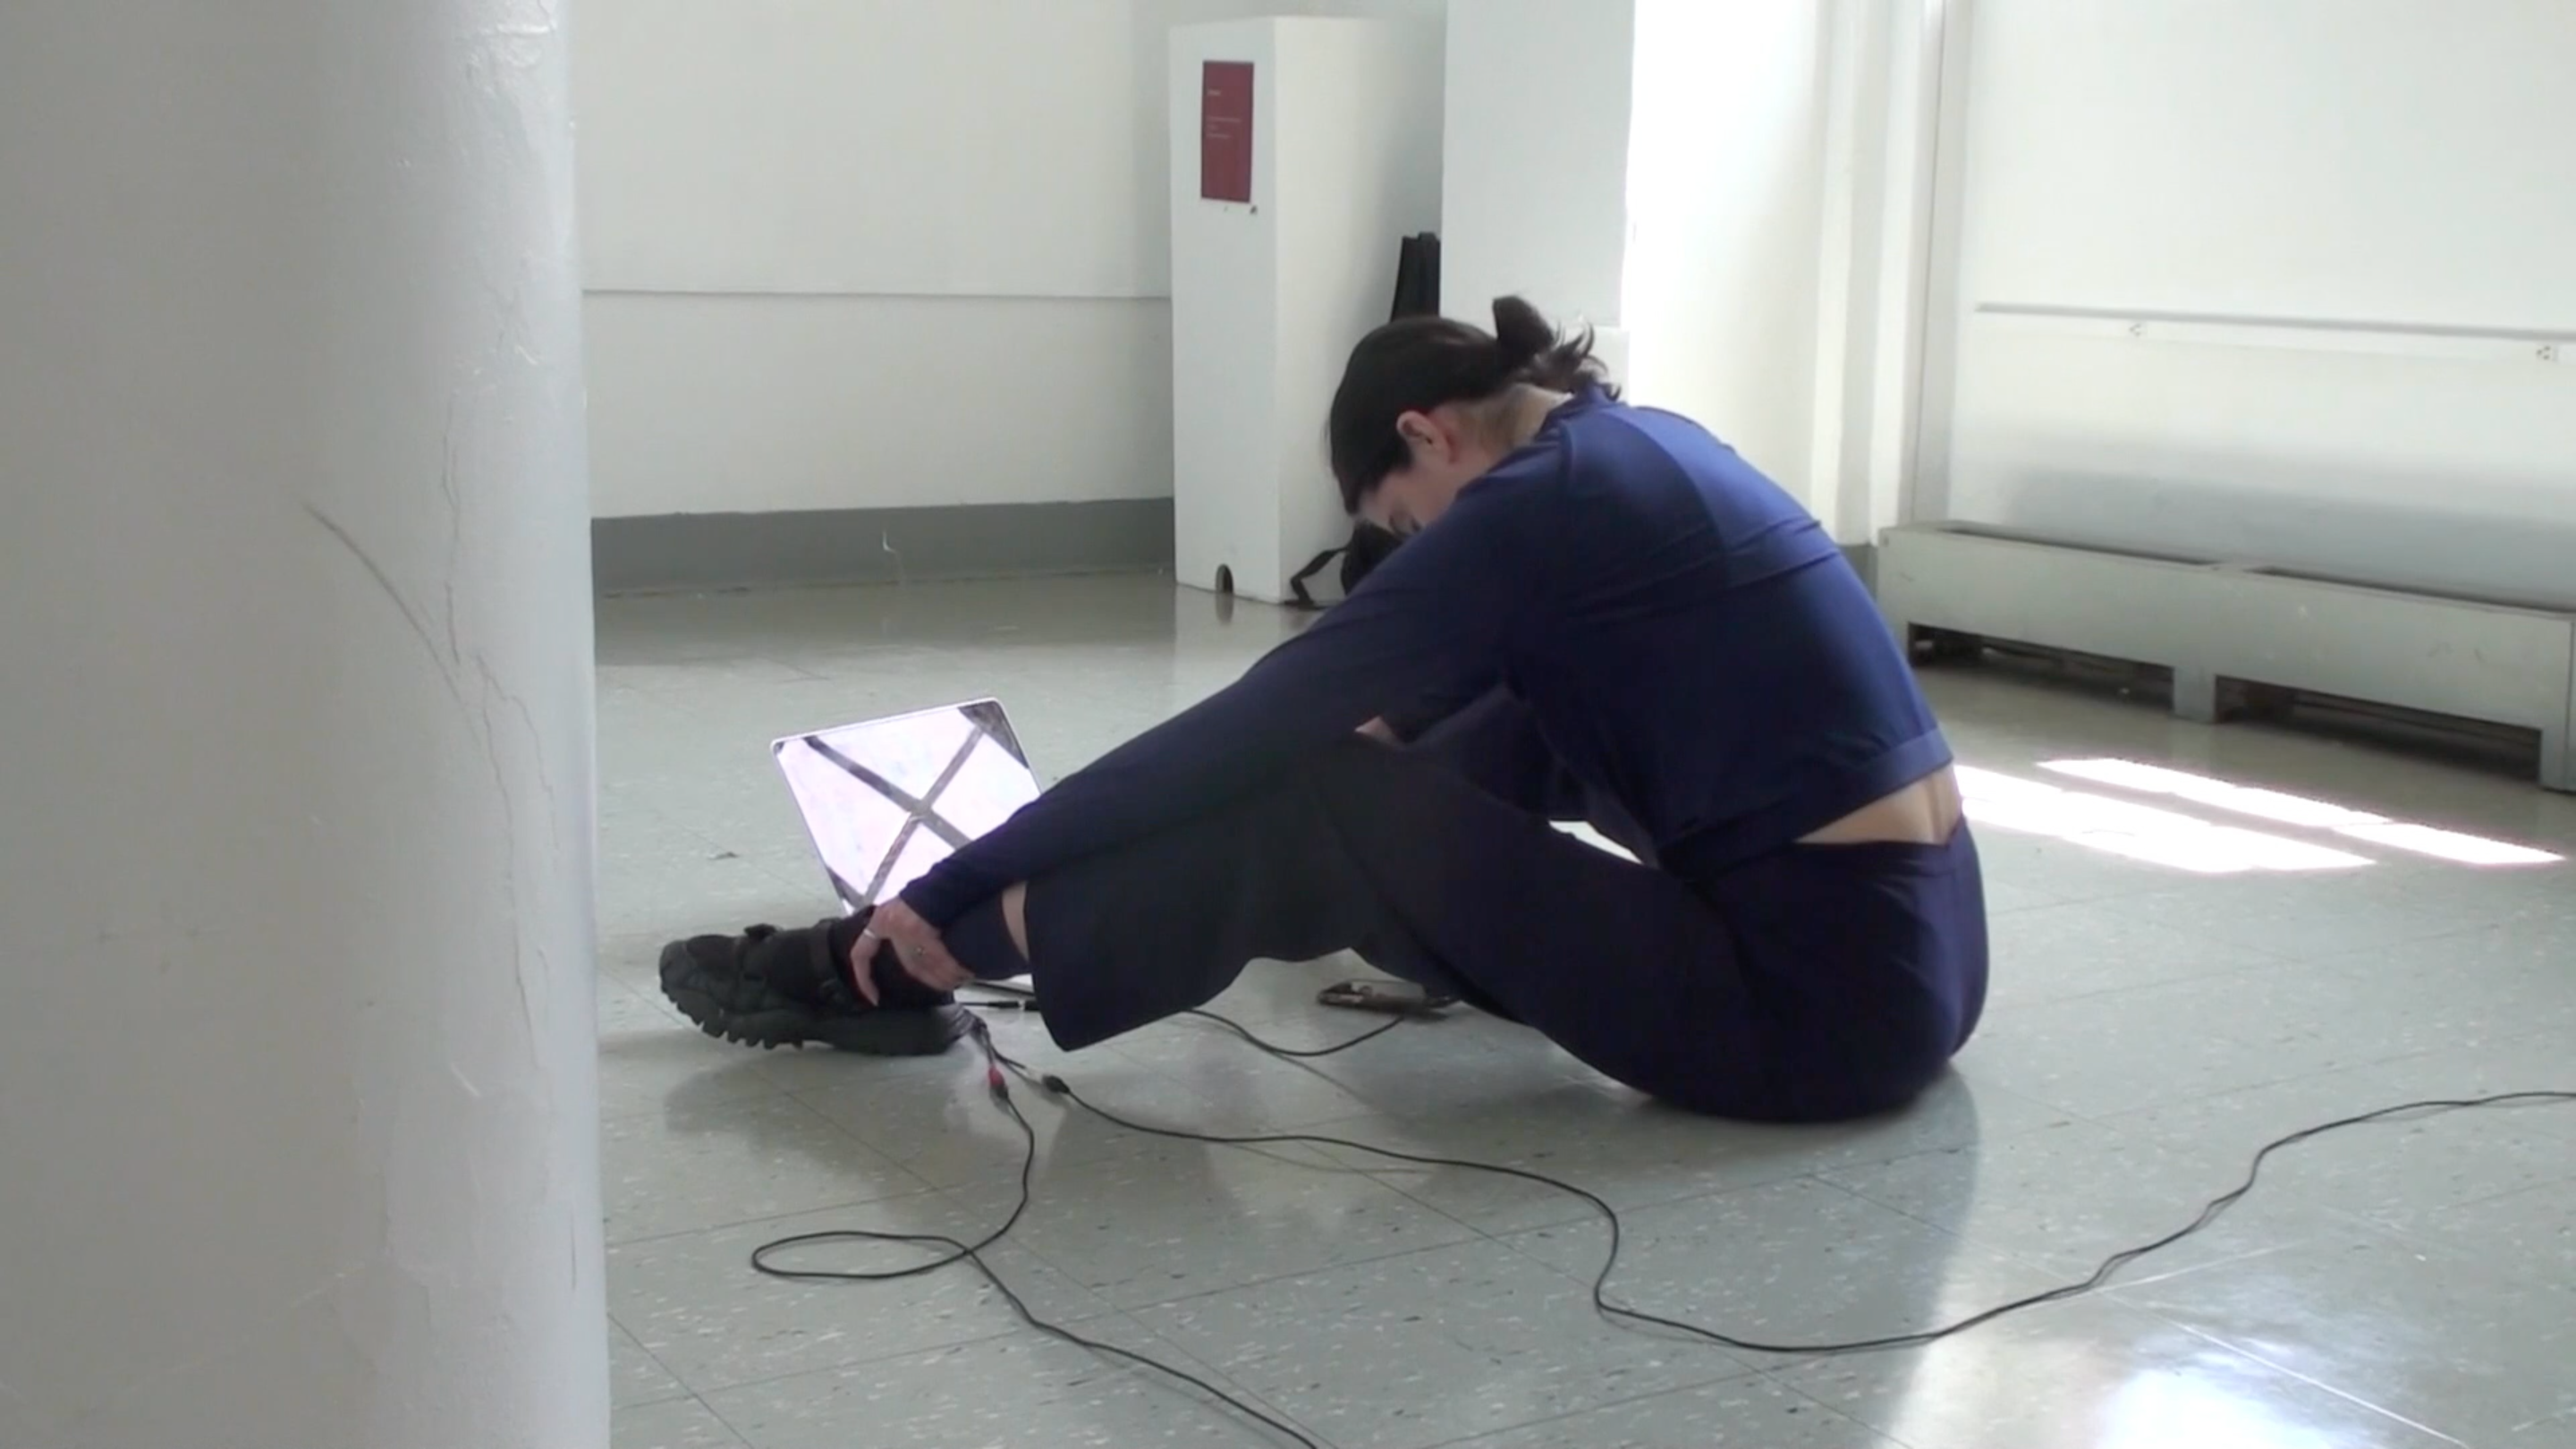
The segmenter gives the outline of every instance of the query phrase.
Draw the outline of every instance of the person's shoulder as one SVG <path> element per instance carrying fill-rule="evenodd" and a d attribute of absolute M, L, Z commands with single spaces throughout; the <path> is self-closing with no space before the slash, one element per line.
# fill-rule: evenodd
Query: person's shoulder
<path fill-rule="evenodd" d="M 1727 452 L 1725 445 L 1695 422 L 1679 414 L 1612 401 L 1565 420 L 1557 438 L 1560 471 L 1593 485 L 1640 484 L 1687 479 Z"/>
<path fill-rule="evenodd" d="M 1570 439 L 1588 470 L 1612 472 L 1638 479 L 1669 478 L 1723 490 L 1748 486 L 1771 487 L 1771 480 L 1725 440 L 1692 417 L 1658 408 L 1621 404 L 1596 416 Z"/>
<path fill-rule="evenodd" d="M 1586 438 L 1620 437 L 1647 440 L 1665 448 L 1711 445 L 1724 448 L 1724 442 L 1696 419 L 1667 409 L 1620 400 L 1608 400 L 1569 419 L 1568 427 Z"/>

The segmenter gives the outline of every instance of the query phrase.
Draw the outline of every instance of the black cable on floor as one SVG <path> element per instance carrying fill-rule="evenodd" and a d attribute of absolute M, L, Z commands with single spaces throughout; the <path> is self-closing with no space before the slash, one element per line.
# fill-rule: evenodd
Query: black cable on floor
<path fill-rule="evenodd" d="M 1502 1165 L 1410 1153 L 1341 1138 L 1298 1133 L 1225 1136 L 1156 1127 L 1125 1118 L 1086 1100 L 1059 1076 L 1041 1078 L 1047 1090 L 1121 1128 L 1151 1136 L 1231 1146 L 1308 1145 L 1336 1147 L 1419 1165 L 1461 1169 L 1533 1182 L 1581 1200 L 1599 1213 L 1609 1228 L 1611 1244 L 1590 1292 L 1595 1310 L 1612 1320 L 1669 1330 L 1724 1347 L 1792 1357 L 1831 1357 L 1928 1345 L 2010 1315 L 2095 1291 L 2129 1264 L 2201 1232 L 2254 1188 L 2262 1166 L 2274 1152 L 2326 1133 L 2405 1114 L 2541 1102 L 2576 1103 L 2576 1092 L 2527 1091 L 2464 1099 L 2442 1099 L 2406 1103 L 2313 1126 L 2271 1141 L 2258 1151 L 2242 1184 L 2208 1203 L 2191 1223 L 2151 1242 L 2113 1254 L 2085 1279 L 2007 1302 L 1936 1328 L 1866 1339 L 1787 1345 L 1736 1337 L 1703 1326 L 1648 1313 L 1611 1300 L 1606 1292 L 1622 1249 L 1622 1220 L 1612 1205 L 1587 1189 L 1542 1174 Z"/>
<path fill-rule="evenodd" d="M 1398 1015 L 1382 1024 L 1333 1045 L 1308 1049 L 1291 1048 L 1265 1041 L 1243 1025 L 1223 1015 L 1202 1009 L 1189 1009 L 1179 1014 L 1219 1025 L 1259 1051 L 1275 1057 L 1292 1060 L 1311 1060 L 1332 1056 L 1379 1038 L 1419 1015 L 1429 1016 L 1429 1011 Z M 969 1001 L 961 1004 L 984 1010 L 1002 1008 L 1036 1011 L 1034 991 L 1001 983 L 979 981 L 974 984 L 978 989 L 1000 993 L 1006 1001 Z"/>
<path fill-rule="evenodd" d="M 982 1255 L 1011 1233 L 1031 1206 L 1033 1173 L 1039 1150 L 1036 1132 L 1011 1095 L 1003 1067 L 1026 1071 L 1000 1054 L 980 1021 L 974 1034 L 987 1058 L 987 1088 L 994 1102 L 1014 1123 L 1025 1142 L 1017 1203 L 1001 1225 L 971 1245 L 946 1235 L 863 1230 L 834 1230 L 796 1235 L 761 1245 L 751 1255 L 751 1266 L 760 1274 L 789 1281 L 879 1283 L 921 1277 L 963 1262 L 973 1265 L 1029 1328 L 1075 1346 L 1147 1369 L 1191 1387 L 1303 1449 L 1322 1449 L 1320 1443 L 1290 1424 L 1188 1372 L 1140 1353 L 1089 1337 L 1038 1317 Z M 942 1255 L 911 1267 L 883 1270 L 784 1269 L 768 1261 L 773 1255 L 802 1247 L 851 1242 L 888 1243 L 945 1249 Z"/>
<path fill-rule="evenodd" d="M 1025 1139 L 1017 1202 L 1003 1224 L 971 1246 L 944 1235 L 845 1230 L 804 1234 L 765 1244 L 752 1253 L 752 1268 L 769 1276 L 804 1281 L 882 1282 L 917 1277 L 964 1262 L 974 1265 L 1031 1328 L 1062 1340 L 1140 1366 L 1187 1385 L 1304 1449 L 1320 1449 L 1315 1440 L 1278 1418 L 1192 1375 L 1141 1354 L 1084 1337 L 1038 1318 L 980 1255 L 1011 1233 L 1031 1206 L 1033 1176 L 1039 1149 L 1036 1132 L 1010 1095 L 1006 1072 L 1040 1085 L 1044 1090 L 1121 1129 L 1163 1139 L 1238 1147 L 1305 1145 L 1338 1148 L 1414 1165 L 1456 1169 L 1531 1182 L 1578 1199 L 1599 1214 L 1609 1229 L 1610 1245 L 1590 1292 L 1595 1311 L 1616 1323 L 1661 1329 L 1727 1348 L 1794 1357 L 1828 1357 L 1926 1346 L 2008 1316 L 2098 1290 L 2128 1264 L 2194 1236 L 2251 1192 L 2273 1153 L 2332 1132 L 2406 1115 L 2534 1103 L 2576 1103 L 2576 1091 L 2519 1091 L 2472 1097 L 2408 1102 L 2326 1122 L 2276 1138 L 2257 1151 L 2241 1184 L 2211 1200 L 2190 1223 L 2156 1240 L 2113 1254 L 2083 1280 L 2012 1300 L 1935 1328 L 1863 1339 L 1787 1345 L 1744 1338 L 1626 1306 L 1607 1295 L 1623 1245 L 1623 1223 L 1617 1210 L 1597 1194 L 1571 1183 L 1517 1167 L 1415 1153 L 1315 1133 L 1213 1134 L 1141 1123 L 1088 1101 L 1058 1074 L 1037 1074 L 1001 1052 L 980 1020 L 973 1034 L 987 1061 L 987 1089 Z M 772 1267 L 767 1258 L 787 1249 L 834 1242 L 887 1242 L 947 1249 L 943 1256 L 909 1268 L 877 1271 L 795 1270 Z M 1243 1026 L 1214 1013 L 1195 1011 L 1271 1055 L 1307 1059 L 1347 1050 L 1405 1023 L 1403 1016 L 1334 1047 L 1302 1051 L 1268 1044 Z M 1026 1007 L 1030 993 L 982 984 L 1016 998 L 1009 1005 Z"/>

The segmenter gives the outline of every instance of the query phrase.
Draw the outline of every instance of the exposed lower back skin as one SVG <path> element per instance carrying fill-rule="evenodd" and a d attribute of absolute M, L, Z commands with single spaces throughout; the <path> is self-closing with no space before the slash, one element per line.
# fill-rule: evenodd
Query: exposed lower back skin
<path fill-rule="evenodd" d="M 1798 843 L 1820 845 L 1894 842 L 1933 845 L 1948 841 L 1963 819 L 1963 801 L 1954 768 L 1945 767 L 1805 837 Z"/>

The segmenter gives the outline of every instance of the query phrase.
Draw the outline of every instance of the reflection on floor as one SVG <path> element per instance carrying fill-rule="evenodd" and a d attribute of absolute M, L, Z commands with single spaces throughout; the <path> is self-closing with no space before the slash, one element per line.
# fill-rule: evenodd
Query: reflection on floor
<path fill-rule="evenodd" d="M 2511 779 L 2244 727 L 2221 730 L 1971 672 L 1930 681 L 1975 779 L 1996 929 L 1996 1001 L 1954 1078 L 1899 1120 L 1795 1133 L 1691 1121 L 1635 1100 L 1524 1032 L 1464 1014 L 1307 1067 L 1260 1057 L 1211 1028 L 1174 1024 L 1067 1058 L 1026 1027 L 1005 1038 L 1122 1112 L 1211 1131 L 1317 1128 L 1398 1147 L 1530 1165 L 1583 1182 L 1630 1214 L 1624 1292 L 1639 1306 L 1774 1339 L 1850 1338 L 1914 1327 L 2081 1274 L 2108 1252 L 2179 1226 L 2269 1138 L 2310 1122 L 2418 1097 L 2576 1084 L 2576 872 L 2576 803 Z M 1474 1175 L 1158 1143 L 1031 1103 L 1045 1146 L 1037 1209 L 995 1262 L 1042 1313 L 1198 1371 L 1343 1448 L 1746 1445 L 1754 1449 L 2564 1449 L 2576 1428 L 2576 1107 L 2503 1110 L 2367 1128 L 2277 1157 L 2260 1194 L 2208 1233 L 2129 1272 L 2116 1287 L 1917 1352 L 1815 1362 L 1736 1355 L 1611 1329 L 1585 1302 L 1605 1234 L 1577 1203 Z M 601 610 L 602 1060 L 619 1449 L 1227 1445 L 1271 1442 L 1162 1384 L 1026 1332 L 971 1274 L 851 1290 L 753 1277 L 747 1250 L 782 1233 L 835 1225 L 965 1232 L 1006 1210 L 1020 1147 L 965 1056 L 911 1064 L 727 1048 L 686 1030 L 651 990 L 654 948 L 679 932 L 818 917 L 831 905 L 764 745 L 779 733 L 992 693 L 1007 701 L 1042 772 L 1057 774 L 1220 684 L 1293 625 L 1143 579 L 616 601 Z M 1318 1044 L 1352 1028 L 1308 1003 L 1352 964 L 1258 968 L 1221 1007 L 1287 1043 Z"/>

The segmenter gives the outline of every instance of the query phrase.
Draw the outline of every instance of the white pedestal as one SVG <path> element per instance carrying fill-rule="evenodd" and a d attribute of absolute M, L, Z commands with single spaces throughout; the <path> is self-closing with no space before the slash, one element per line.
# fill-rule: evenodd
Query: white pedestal
<path fill-rule="evenodd" d="M 1182 583 L 1272 602 L 1287 598 L 1287 577 L 1317 552 L 1344 540 L 1349 530 L 1326 461 L 1323 426 L 1351 346 L 1389 315 L 1401 237 L 1438 229 L 1441 191 L 1442 39 L 1437 26 L 1366 20 L 1273 18 L 1175 29 L 1171 47 L 1172 256 L 1177 574 Z M 1202 67 L 1210 61 L 1249 62 L 1255 68 L 1252 202 L 1241 204 L 1200 199 Z"/>

